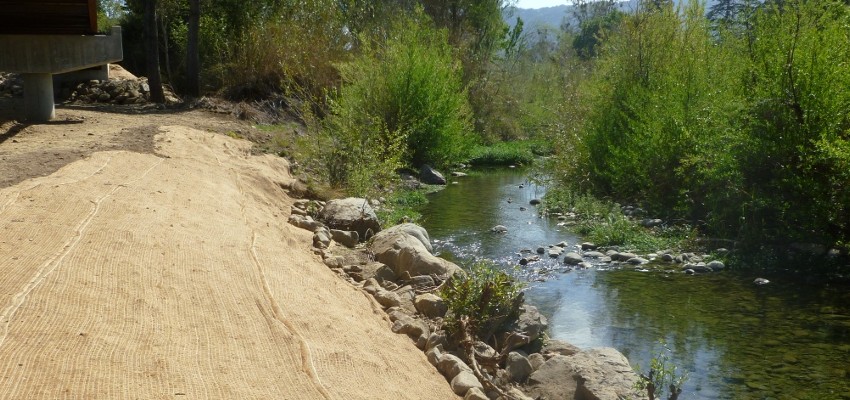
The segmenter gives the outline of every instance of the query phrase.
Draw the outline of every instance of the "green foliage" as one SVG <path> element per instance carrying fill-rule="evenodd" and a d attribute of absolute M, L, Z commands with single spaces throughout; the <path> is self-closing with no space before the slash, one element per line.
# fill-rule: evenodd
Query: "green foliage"
<path fill-rule="evenodd" d="M 807 240 L 833 245 L 850 239 L 850 195 L 847 170 L 850 93 L 843 89 L 850 85 L 850 51 L 848 6 L 838 1 L 815 2 L 798 0 L 767 4 L 752 12 L 747 2 L 736 5 L 735 24 L 710 25 L 697 2 L 675 11 L 671 5 L 645 4 L 637 13 L 624 17 L 618 28 L 605 38 L 589 79 L 564 89 L 576 102 L 565 102 L 564 124 L 575 127 L 555 131 L 557 157 L 552 163 L 557 181 L 576 192 L 639 203 L 652 212 L 690 220 L 691 224 L 705 227 L 710 234 L 754 242 Z"/>
<path fill-rule="evenodd" d="M 428 203 L 424 190 L 411 190 L 397 189 L 388 195 L 386 201 L 376 213 L 383 227 L 388 227 L 405 222 L 418 222 L 422 217 L 419 210 Z"/>
<path fill-rule="evenodd" d="M 582 21 L 580 25 L 580 30 L 573 40 L 572 45 L 576 50 L 579 56 L 585 59 L 596 57 L 598 54 L 598 48 L 602 41 L 609 31 L 618 27 L 624 15 L 621 11 L 614 9 L 604 14 L 596 15 L 590 19 Z"/>
<path fill-rule="evenodd" d="M 636 384 L 636 389 L 645 390 L 649 399 L 652 400 L 663 398 L 666 390 L 668 392 L 667 400 L 676 400 L 682 394 L 682 386 L 688 378 L 687 372 L 683 374 L 678 373 L 678 368 L 670 362 L 670 357 L 671 351 L 664 340 L 660 340 L 659 345 L 663 347 L 660 353 L 651 359 L 649 369 L 646 373 L 641 373 L 638 369 L 639 380 Z"/>
<path fill-rule="evenodd" d="M 516 319 L 519 307 L 522 303 L 522 285 L 510 274 L 491 263 L 485 261 L 474 263 L 469 269 L 466 276 L 455 275 L 441 288 L 440 295 L 444 300 L 449 311 L 445 320 L 445 327 L 449 333 L 455 335 L 460 334 L 459 320 L 464 316 L 468 317 L 470 329 L 480 339 L 485 341 L 502 326 Z"/>
<path fill-rule="evenodd" d="M 369 171 L 380 165 L 394 170 L 403 163 L 415 166 L 426 164 L 444 166 L 464 159 L 472 141 L 469 110 L 460 80 L 460 69 L 453 57 L 444 32 L 430 28 L 427 20 L 410 18 L 399 21 L 391 31 L 385 43 L 365 43 L 362 55 L 352 61 L 338 66 L 344 83 L 331 105 L 331 114 L 326 122 L 331 151 L 335 154 L 327 166 L 339 169 L 332 174 L 333 183 L 348 185 L 360 173 L 368 181 Z"/>
<path fill-rule="evenodd" d="M 525 141 L 505 142 L 498 142 L 492 145 L 486 146 L 477 146 L 472 149 L 469 163 L 473 165 L 484 166 L 530 165 L 536 157 L 550 154 L 551 151 L 547 143 L 539 140 L 523 140 Z"/>

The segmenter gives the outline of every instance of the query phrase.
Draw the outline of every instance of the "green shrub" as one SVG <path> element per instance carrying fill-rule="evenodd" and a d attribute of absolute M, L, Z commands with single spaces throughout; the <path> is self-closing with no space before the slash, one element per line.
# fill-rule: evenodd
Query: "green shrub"
<path fill-rule="evenodd" d="M 517 318 L 518 310 L 522 303 L 523 299 L 522 291 L 523 287 L 512 275 L 489 262 L 475 262 L 469 269 L 466 276 L 455 275 L 442 287 L 440 294 L 448 307 L 449 311 L 445 320 L 445 327 L 451 335 L 460 335 L 460 319 L 465 316 L 469 318 L 470 333 L 485 341 L 501 327 Z"/>

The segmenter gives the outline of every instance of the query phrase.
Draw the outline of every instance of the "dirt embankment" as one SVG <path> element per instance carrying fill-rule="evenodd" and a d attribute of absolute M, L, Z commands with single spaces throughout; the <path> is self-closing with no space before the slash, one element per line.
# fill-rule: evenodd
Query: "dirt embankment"
<path fill-rule="evenodd" d="M 251 155 L 251 144 L 215 133 L 251 128 L 201 111 L 133 115 L 64 108 L 57 110 L 57 122 L 43 125 L 0 123 L 0 399 L 96 398 L 347 399 L 455 398 L 445 381 L 406 336 L 394 336 L 385 315 L 363 293 L 339 279 L 311 253 L 311 234 L 286 223 L 292 201 L 279 186 L 292 180 L 285 160 L 269 155 Z"/>

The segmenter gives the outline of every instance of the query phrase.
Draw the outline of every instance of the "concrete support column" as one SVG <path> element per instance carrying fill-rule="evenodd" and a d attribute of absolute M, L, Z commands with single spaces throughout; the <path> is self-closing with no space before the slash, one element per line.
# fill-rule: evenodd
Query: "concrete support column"
<path fill-rule="evenodd" d="M 47 122 L 55 117 L 54 99 L 52 74 L 48 73 L 22 73 L 24 92 L 25 116 L 28 122 Z"/>

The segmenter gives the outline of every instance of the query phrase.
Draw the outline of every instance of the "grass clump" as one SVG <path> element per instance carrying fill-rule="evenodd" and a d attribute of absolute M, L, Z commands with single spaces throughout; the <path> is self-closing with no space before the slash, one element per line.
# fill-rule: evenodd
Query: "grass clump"
<path fill-rule="evenodd" d="M 419 210 L 428 203 L 424 190 L 397 190 L 392 192 L 376 213 L 383 229 L 400 223 L 409 222 L 417 223 L 422 219 L 422 215 Z"/>

